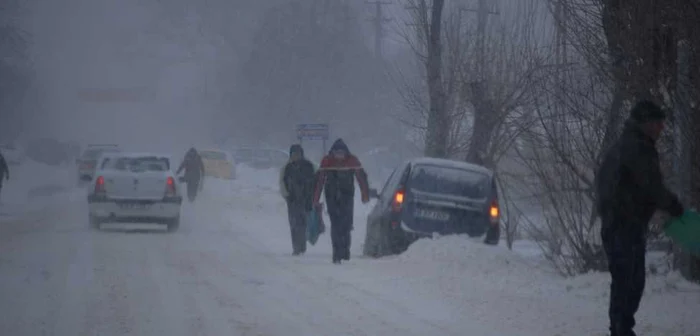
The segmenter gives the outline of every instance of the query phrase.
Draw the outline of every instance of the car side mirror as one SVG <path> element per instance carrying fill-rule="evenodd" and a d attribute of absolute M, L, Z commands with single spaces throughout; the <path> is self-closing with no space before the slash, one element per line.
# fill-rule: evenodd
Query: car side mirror
<path fill-rule="evenodd" d="M 378 199 L 379 197 L 377 189 L 371 188 L 369 190 L 369 197 L 372 198 Z"/>
<path fill-rule="evenodd" d="M 181 183 L 186 183 L 186 180 L 184 176 L 180 176 L 179 178 L 178 176 L 178 182 Z"/>

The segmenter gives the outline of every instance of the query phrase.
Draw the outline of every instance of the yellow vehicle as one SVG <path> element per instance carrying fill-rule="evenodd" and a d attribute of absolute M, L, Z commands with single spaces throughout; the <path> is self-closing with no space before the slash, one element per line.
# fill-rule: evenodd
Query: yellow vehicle
<path fill-rule="evenodd" d="M 224 179 L 232 180 L 236 178 L 236 166 L 232 155 L 226 151 L 210 149 L 208 150 L 204 150 L 198 151 L 204 164 L 205 172 L 205 176 L 209 176 Z"/>

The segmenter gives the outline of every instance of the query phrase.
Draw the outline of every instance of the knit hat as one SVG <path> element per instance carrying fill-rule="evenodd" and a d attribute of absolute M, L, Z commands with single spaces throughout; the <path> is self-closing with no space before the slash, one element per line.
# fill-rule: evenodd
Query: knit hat
<path fill-rule="evenodd" d="M 666 119 L 666 113 L 662 110 L 660 106 L 651 101 L 647 100 L 641 100 L 632 108 L 630 117 L 638 123 L 643 123 L 657 121 L 662 121 Z"/>

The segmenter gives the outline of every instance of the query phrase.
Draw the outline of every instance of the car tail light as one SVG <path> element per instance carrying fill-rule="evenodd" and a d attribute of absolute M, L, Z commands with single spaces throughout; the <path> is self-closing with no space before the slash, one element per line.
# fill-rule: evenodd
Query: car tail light
<path fill-rule="evenodd" d="M 168 177 L 166 181 L 166 186 L 165 195 L 168 196 L 175 196 L 176 192 L 176 190 L 175 181 L 173 177 Z"/>
<path fill-rule="evenodd" d="M 392 203 L 392 211 L 396 212 L 400 212 L 401 211 L 405 196 L 405 193 L 403 189 L 398 189 L 400 190 L 397 190 L 394 196 Z"/>
<path fill-rule="evenodd" d="M 102 176 L 98 176 L 100 177 L 97 177 L 95 184 L 94 194 L 98 195 L 106 193 L 104 177 Z"/>
<path fill-rule="evenodd" d="M 498 224 L 500 216 L 500 209 L 498 205 L 497 201 L 493 200 L 489 208 L 489 216 L 491 224 L 496 225 Z"/>

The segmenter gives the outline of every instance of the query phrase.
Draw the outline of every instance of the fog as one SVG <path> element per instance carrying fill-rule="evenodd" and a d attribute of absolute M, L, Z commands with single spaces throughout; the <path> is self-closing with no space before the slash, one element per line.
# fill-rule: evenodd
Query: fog
<path fill-rule="evenodd" d="M 353 141 L 374 138 L 380 140 L 378 124 L 386 126 L 397 122 L 389 117 L 388 110 L 397 106 L 395 88 L 390 85 L 381 62 L 373 57 L 367 6 L 351 6 L 346 9 L 329 10 L 328 16 L 343 14 L 348 20 L 336 33 L 327 36 L 309 35 L 318 39 L 303 50 L 290 45 L 286 49 L 276 50 L 274 45 L 294 37 L 302 38 L 307 19 L 282 15 L 279 28 L 286 26 L 298 27 L 298 31 L 273 30 L 275 5 L 283 11 L 290 1 L 268 1 L 257 3 L 245 1 L 160 2 L 156 1 L 72 0 L 59 2 L 35 0 L 23 3 L 24 16 L 21 26 L 30 38 L 28 47 L 33 70 L 33 83 L 23 107 L 24 130 L 20 138 L 47 136 L 64 141 L 76 141 L 82 143 L 118 143 L 125 147 L 143 149 L 156 148 L 179 149 L 186 146 L 214 146 L 230 138 L 240 143 L 265 143 L 272 146 L 285 147 L 294 140 L 296 123 L 330 123 L 332 137 L 347 137 L 352 148 Z M 335 39 L 340 49 L 328 58 L 322 54 L 323 38 Z M 312 13 L 313 4 L 302 2 L 298 13 Z M 365 141 L 361 147 L 372 147 L 371 141 Z M 298 40 L 297 46 L 310 41 Z M 303 55 L 321 55 L 315 59 Z M 313 67 L 325 62 L 323 67 Z"/>
<path fill-rule="evenodd" d="M 30 83 L 20 102 L 11 109 L 18 127 L 11 127 L 3 132 L 24 141 L 41 136 L 82 143 L 118 143 L 126 148 L 180 150 L 190 146 L 215 147 L 223 144 L 260 145 L 284 148 L 296 140 L 295 127 L 301 123 L 328 123 L 332 138 L 343 137 L 354 151 L 365 151 L 382 146 L 397 146 L 420 150 L 423 141 L 420 128 L 406 121 L 405 97 L 400 96 L 408 77 L 420 80 L 423 70 L 405 36 L 410 20 L 405 3 L 397 1 L 382 7 L 384 18 L 381 58 L 375 54 L 374 6 L 358 1 L 235 1 L 213 0 L 199 2 L 169 1 L 68 0 L 60 2 L 29 0 L 18 4 L 12 12 L 26 38 Z M 498 7 L 500 20 L 508 21 L 519 14 L 517 1 L 502 1 Z M 448 6 L 475 7 L 476 1 L 448 1 Z M 465 16 L 466 25 L 473 25 L 477 15 Z M 544 14 L 548 11 L 543 4 L 539 11 Z M 320 149 L 320 143 L 305 144 Z"/>

